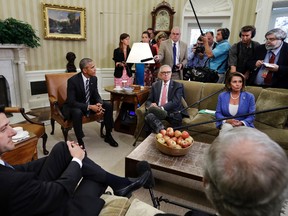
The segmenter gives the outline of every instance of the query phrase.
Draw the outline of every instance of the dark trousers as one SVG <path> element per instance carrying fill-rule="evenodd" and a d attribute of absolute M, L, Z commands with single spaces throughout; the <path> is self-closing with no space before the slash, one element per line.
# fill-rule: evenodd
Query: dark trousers
<path fill-rule="evenodd" d="M 82 117 L 88 113 L 83 113 L 80 108 L 69 108 L 69 114 L 68 119 L 71 119 L 73 123 L 73 127 L 77 140 L 80 145 L 82 145 L 84 144 L 82 139 L 84 136 L 83 130 Z M 114 128 L 113 113 L 112 105 L 110 102 L 106 101 L 104 101 L 102 105 L 102 106 L 105 110 L 104 115 L 104 124 L 106 131 L 106 133 L 111 133 L 112 131 L 113 126 Z"/>
<path fill-rule="evenodd" d="M 107 187 L 106 180 L 106 171 L 104 170 L 97 164 L 87 157 L 85 157 L 83 161 L 82 172 L 83 177 L 73 196 L 68 204 L 66 209 L 67 213 L 66 215 L 73 216 L 79 215 L 92 216 L 98 215 L 104 205 L 104 201 L 100 197 L 105 191 Z M 64 142 L 60 142 L 55 145 L 50 153 L 47 157 L 31 162 L 28 166 L 33 168 L 33 171 L 37 173 L 39 178 L 44 181 L 53 181 L 59 178 L 65 170 L 71 161 L 71 156 L 66 143 Z"/>

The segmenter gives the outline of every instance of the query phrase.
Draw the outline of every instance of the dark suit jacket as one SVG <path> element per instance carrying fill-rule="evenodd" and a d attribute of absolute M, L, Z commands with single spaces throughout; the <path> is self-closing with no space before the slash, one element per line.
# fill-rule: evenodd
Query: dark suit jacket
<path fill-rule="evenodd" d="M 184 108 L 182 104 L 182 98 L 185 98 L 184 92 L 184 88 L 182 83 L 179 83 L 173 80 L 170 80 L 170 82 L 168 92 L 168 103 L 166 103 L 163 107 L 168 113 L 169 114 L 182 110 Z M 158 104 L 160 97 L 161 89 L 162 85 L 162 81 L 157 81 L 152 84 L 152 87 L 148 98 L 146 102 L 146 108 L 150 107 L 151 103 L 156 103 Z M 183 118 L 184 117 L 188 117 L 188 115 L 186 111 L 181 112 Z"/>
<path fill-rule="evenodd" d="M 119 78 L 123 77 L 122 76 L 123 71 L 123 67 L 116 66 L 116 62 L 126 62 L 126 59 L 124 57 L 124 53 L 119 49 L 121 48 L 118 48 L 114 50 L 113 59 L 115 63 L 114 77 Z M 133 64 L 129 63 L 126 66 L 126 71 L 128 76 L 130 77 L 132 76 L 132 72 L 131 69 Z M 129 47 L 127 50 L 127 59 L 131 49 Z"/>
<path fill-rule="evenodd" d="M 241 92 L 239 102 L 238 110 L 236 115 L 240 115 L 245 114 L 252 113 L 256 111 L 256 108 L 254 95 L 248 92 Z M 229 111 L 230 92 L 222 92 L 219 96 L 215 115 L 217 120 L 225 117 L 232 117 L 232 116 Z M 255 119 L 255 115 L 249 115 L 251 116 L 247 116 L 236 118 L 238 120 L 245 122 L 245 125 L 249 127 L 253 127 L 254 129 L 254 125 L 253 123 Z M 218 122 L 216 122 L 216 128 L 220 128 L 223 122 Z"/>
<path fill-rule="evenodd" d="M 280 88 L 284 88 L 288 89 L 288 43 L 284 42 L 280 51 L 279 59 L 278 60 L 275 64 L 279 65 L 279 70 L 273 74 L 271 87 Z M 254 82 L 260 69 L 260 67 L 255 69 L 255 65 L 257 61 L 258 60 L 262 60 L 264 59 L 267 52 L 266 47 L 265 49 L 265 44 L 262 44 L 255 49 L 255 54 L 252 59 L 248 62 L 248 66 L 252 72 L 249 78 L 249 83 L 254 86 Z"/>
<path fill-rule="evenodd" d="M 53 181 L 44 181 L 39 179 L 38 175 L 45 160 L 45 157 L 27 164 L 14 166 L 17 170 L 13 170 L 4 166 L 0 165 L 0 189 L 1 215 L 10 216 L 32 215 L 51 216 L 64 216 L 64 212 L 71 197 L 78 183 L 82 176 L 81 170 L 77 162 L 71 161 L 67 168 L 57 180 Z"/>
<path fill-rule="evenodd" d="M 69 112 L 69 108 L 80 108 L 84 114 L 87 112 L 87 108 L 85 90 L 84 84 L 81 72 L 77 74 L 68 79 L 67 92 L 67 98 L 63 109 L 63 113 L 66 117 L 70 116 Z M 97 81 L 97 77 L 91 77 L 90 80 L 90 104 L 103 103 L 103 101 L 98 91 Z"/>

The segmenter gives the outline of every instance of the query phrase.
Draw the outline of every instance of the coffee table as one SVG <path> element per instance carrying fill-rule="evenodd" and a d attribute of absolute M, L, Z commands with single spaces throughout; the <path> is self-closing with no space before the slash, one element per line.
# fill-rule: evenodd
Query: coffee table
<path fill-rule="evenodd" d="M 184 156 L 175 157 L 163 154 L 156 148 L 155 139 L 155 134 L 152 133 L 141 143 L 127 156 L 125 158 L 125 177 L 133 177 L 137 176 L 136 165 L 139 161 L 145 160 L 150 164 L 151 168 L 173 174 L 192 179 L 199 181 L 202 181 L 203 175 L 203 166 L 205 151 L 209 148 L 210 144 L 198 142 L 194 141 L 192 146 L 188 153 Z"/>

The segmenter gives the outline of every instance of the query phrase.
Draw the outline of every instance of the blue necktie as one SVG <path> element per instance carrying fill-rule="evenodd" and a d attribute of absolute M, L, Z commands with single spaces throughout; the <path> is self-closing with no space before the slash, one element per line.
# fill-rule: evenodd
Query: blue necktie
<path fill-rule="evenodd" d="M 8 163 L 4 161 L 4 165 L 7 167 L 12 169 L 15 170 L 15 168 Z"/>
<path fill-rule="evenodd" d="M 176 43 L 173 43 L 173 65 L 176 65 Z"/>

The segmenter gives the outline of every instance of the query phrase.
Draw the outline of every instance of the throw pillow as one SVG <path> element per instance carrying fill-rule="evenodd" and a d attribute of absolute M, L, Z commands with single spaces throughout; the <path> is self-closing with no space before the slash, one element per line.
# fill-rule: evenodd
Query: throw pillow
<path fill-rule="evenodd" d="M 158 213 L 163 213 L 163 211 L 157 210 L 159 209 L 152 207 L 154 206 L 149 205 L 144 202 L 141 201 L 137 199 L 134 199 L 131 204 L 129 209 L 128 210 L 126 214 L 126 216 L 133 216 L 138 215 L 153 216 Z"/>
<path fill-rule="evenodd" d="M 260 94 L 256 102 L 256 109 L 257 111 L 261 111 L 269 109 L 278 108 L 288 106 L 288 95 L 284 93 L 269 90 L 263 89 Z M 287 122 L 288 112 L 288 110 L 279 110 L 281 111 L 276 111 L 259 114 L 256 115 L 256 121 L 269 125 L 276 128 L 281 128 L 282 130 Z"/>
<path fill-rule="evenodd" d="M 101 197 L 105 202 L 105 204 L 100 213 L 99 216 L 124 216 L 126 213 L 130 205 L 130 202 L 128 198 L 127 197 L 123 197 L 112 195 L 103 194 Z"/>

